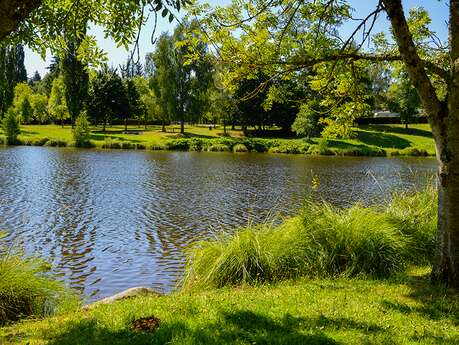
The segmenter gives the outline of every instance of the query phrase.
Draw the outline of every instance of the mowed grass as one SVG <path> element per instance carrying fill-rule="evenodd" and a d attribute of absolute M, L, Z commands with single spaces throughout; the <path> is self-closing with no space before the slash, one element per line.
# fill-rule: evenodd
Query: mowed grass
<path fill-rule="evenodd" d="M 405 129 L 403 125 L 373 125 L 356 129 L 356 137 L 348 140 L 338 139 L 331 139 L 326 142 L 326 148 L 312 150 L 312 153 L 346 155 L 435 155 L 435 147 L 429 125 L 424 124 L 410 125 L 410 129 Z M 160 126 L 150 126 L 146 129 L 142 126 L 129 126 L 128 131 L 138 131 L 138 134 L 123 134 L 124 126 L 113 126 L 107 127 L 107 132 L 102 132 L 102 127 L 92 127 L 91 142 L 97 147 L 111 147 L 108 143 L 116 143 L 143 144 L 139 147 L 149 148 L 153 146 L 164 149 L 171 140 L 183 137 L 179 134 L 179 126 L 174 126 L 167 126 L 167 132 L 162 132 Z M 71 126 L 62 127 L 58 125 L 24 125 L 19 140 L 24 143 L 36 143 L 45 138 L 64 143 L 56 146 L 68 146 L 72 141 Z M 292 138 L 275 138 L 271 137 L 260 139 L 267 151 L 285 153 L 307 153 L 308 147 L 318 143 L 319 139 L 312 139 L 307 145 L 302 139 Z M 186 137 L 206 140 L 221 139 L 223 135 L 223 127 L 219 126 L 210 130 L 205 126 L 186 126 Z M 242 130 L 238 129 L 233 131 L 228 130 L 229 135 L 237 140 L 244 137 Z M 129 146 L 118 145 L 123 148 L 129 148 Z"/>
<path fill-rule="evenodd" d="M 102 127 L 92 127 L 91 140 L 98 146 L 107 139 L 137 143 L 159 143 L 171 139 L 179 137 L 179 126 L 167 126 L 167 132 L 162 132 L 160 126 L 148 126 L 146 130 L 145 127 L 129 126 L 127 131 L 138 131 L 139 134 L 123 134 L 124 130 L 124 126 L 111 126 L 106 128 L 106 132 L 102 132 Z M 37 139 L 46 138 L 67 141 L 72 141 L 72 133 L 71 126 L 47 125 L 24 125 L 20 127 L 22 132 L 19 138 L 20 140 L 29 139 Z M 193 136 L 203 137 L 208 138 L 217 137 L 219 130 L 211 130 L 203 127 L 187 126 L 186 132 Z"/>
<path fill-rule="evenodd" d="M 161 297 L 143 297 L 122 301 L 112 305 L 101 305 L 89 311 L 80 311 L 38 321 L 27 321 L 0 329 L 0 344 L 11 344 L 95 345 L 104 344 L 286 344 L 319 344 L 323 345 L 348 344 L 459 344 L 459 297 L 442 286 L 432 286 L 429 282 L 427 268 L 416 268 L 388 280 L 338 279 L 332 280 L 324 279 L 288 281 L 268 286 L 229 288 L 191 293 L 184 292 Z M 134 331 L 130 323 L 138 318 L 155 316 L 160 319 L 159 327 L 152 332 Z"/>

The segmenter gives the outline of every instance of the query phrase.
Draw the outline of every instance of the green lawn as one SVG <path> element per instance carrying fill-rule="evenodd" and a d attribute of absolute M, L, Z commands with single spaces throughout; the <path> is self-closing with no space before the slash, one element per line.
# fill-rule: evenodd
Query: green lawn
<path fill-rule="evenodd" d="M 337 139 L 328 141 L 326 145 L 330 149 L 327 154 L 372 155 L 435 155 L 435 147 L 429 125 L 425 124 L 413 125 L 407 130 L 401 125 L 375 125 L 358 128 L 356 138 L 347 140 Z M 179 126 L 168 126 L 166 133 L 162 132 L 160 126 L 150 126 L 146 129 L 142 127 L 133 126 L 129 127 L 129 131 L 138 131 L 138 134 L 123 134 L 124 126 L 111 126 L 103 133 L 101 127 L 92 127 L 91 140 L 96 147 L 111 146 L 106 144 L 111 142 L 131 144 L 133 148 L 157 146 L 163 148 L 172 140 L 183 137 L 179 134 Z M 60 141 L 62 145 L 54 143 L 49 146 L 67 146 L 72 140 L 72 134 L 70 126 L 63 127 L 56 125 L 24 125 L 19 139 L 23 144 L 38 145 L 41 139 L 45 138 L 56 141 Z M 272 152 L 291 153 L 305 153 L 307 148 L 301 139 L 289 138 L 276 138 L 270 137 L 261 139 L 260 142 L 264 142 L 267 150 L 275 146 Z M 223 130 L 221 126 L 211 129 L 204 126 L 186 126 L 186 137 L 207 140 L 221 140 L 223 135 Z M 244 136 L 241 130 L 228 131 L 230 136 L 238 140 L 243 140 Z M 314 139 L 308 145 L 318 143 L 320 139 Z M 326 152 L 322 150 L 313 150 L 313 152 Z M 121 148 L 131 148 L 128 144 Z M 122 147 L 118 144 L 115 148 Z M 174 149 L 173 144 L 170 149 Z"/>
<path fill-rule="evenodd" d="M 353 280 L 349 279 L 323 280 L 303 280 L 281 283 L 273 286 L 247 287 L 190 293 L 183 292 L 162 297 L 141 297 L 95 308 L 90 311 L 79 311 L 40 321 L 31 320 L 0 329 L 0 344 L 86 344 L 96 345 L 104 344 L 301 344 L 459 344 L 459 297 L 440 286 L 430 286 L 427 275 L 428 269 L 419 268 L 389 280 Z M 139 318 L 155 316 L 160 319 L 160 326 L 152 333 L 131 330 L 131 322 Z"/>

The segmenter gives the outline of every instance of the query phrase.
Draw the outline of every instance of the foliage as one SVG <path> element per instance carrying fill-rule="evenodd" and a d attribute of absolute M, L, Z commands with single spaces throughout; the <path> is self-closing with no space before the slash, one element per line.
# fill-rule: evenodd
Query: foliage
<path fill-rule="evenodd" d="M 115 70 L 105 67 L 97 72 L 91 80 L 89 90 L 88 115 L 97 123 L 103 123 L 104 129 L 105 132 L 106 125 L 116 116 L 125 115 L 129 112 L 129 108 L 128 100 L 126 90 L 122 80 Z"/>
<path fill-rule="evenodd" d="M 24 63 L 24 49 L 22 45 L 7 45 L 5 46 L 0 46 L 0 115 L 3 116 L 13 103 L 15 86 L 19 83 L 26 82 L 27 80 L 27 74 Z"/>
<path fill-rule="evenodd" d="M 408 125 L 413 116 L 417 115 L 421 106 L 421 102 L 416 90 L 412 84 L 405 70 L 399 68 L 394 74 L 396 74 L 395 82 L 392 83 L 388 90 L 388 98 L 387 102 L 388 106 L 391 111 L 399 113 L 404 124 Z"/>
<path fill-rule="evenodd" d="M 14 89 L 14 93 L 13 106 L 16 113 L 18 117 L 19 122 L 24 123 L 30 123 L 32 119 L 33 114 L 33 110 L 31 104 L 31 97 L 34 91 L 30 87 L 25 81 L 16 85 Z"/>
<path fill-rule="evenodd" d="M 72 131 L 74 142 L 75 140 L 75 146 L 78 147 L 86 147 L 89 145 L 90 133 L 90 124 L 88 120 L 86 112 L 82 112 L 77 118 L 75 122 L 75 126 Z"/>
<path fill-rule="evenodd" d="M 49 266 L 40 260 L 31 258 L 25 258 L 21 255 L 5 245 L 5 243 L 1 243 L 0 254 L 0 290 L 0 324 L 5 324 L 6 322 L 15 321 L 25 317 L 39 317 L 49 315 L 59 311 L 66 307 L 76 303 L 74 296 L 59 282 L 49 274 Z"/>
<path fill-rule="evenodd" d="M 319 122 L 320 116 L 318 112 L 314 110 L 312 106 L 312 101 L 307 104 L 302 104 L 294 122 L 292 125 L 292 129 L 297 135 L 306 137 L 311 138 L 309 137 L 317 136 L 321 132 L 322 128 L 321 124 Z"/>
<path fill-rule="evenodd" d="M 356 205 L 348 209 L 338 209 L 326 203 L 307 203 L 298 217 L 289 220 L 278 226 L 269 224 L 241 229 L 230 235 L 225 235 L 215 240 L 202 242 L 190 251 L 183 286 L 217 287 L 278 281 L 302 276 L 323 277 L 352 276 L 362 275 L 377 277 L 387 277 L 401 270 L 409 263 L 430 262 L 433 255 L 433 245 L 435 238 L 435 225 L 436 217 L 434 192 L 428 191 L 411 196 L 398 197 L 385 209 Z"/>
<path fill-rule="evenodd" d="M 30 101 L 32 106 L 33 112 L 33 119 L 38 122 L 38 123 L 43 124 L 47 123 L 49 120 L 48 105 L 48 99 L 46 95 L 44 94 L 40 94 L 36 93 L 30 96 Z"/>
<path fill-rule="evenodd" d="M 72 124 L 73 124 L 76 118 L 86 107 L 86 103 L 88 95 L 88 89 L 89 77 L 87 67 L 78 56 L 78 50 L 82 42 L 81 37 L 76 37 L 67 33 L 66 33 L 65 37 L 67 41 L 67 49 L 60 62 L 60 68 L 65 87 L 65 98 L 69 114 Z M 86 26 L 86 23 L 81 25 Z"/>
<path fill-rule="evenodd" d="M 6 137 L 6 143 L 10 145 L 13 145 L 18 143 L 18 136 L 20 133 L 20 128 L 19 123 L 17 119 L 17 116 L 13 108 L 10 108 L 7 112 L 3 118 L 2 123 L 2 128 L 4 133 Z"/>
<path fill-rule="evenodd" d="M 52 118 L 57 121 L 60 121 L 61 125 L 63 126 L 65 120 L 69 118 L 69 114 L 66 101 L 65 94 L 65 86 L 64 81 L 62 77 L 54 78 L 52 85 L 51 93 L 49 98 L 48 105 L 49 112 Z"/>
<path fill-rule="evenodd" d="M 197 29 L 197 22 L 180 24 L 174 31 L 173 35 L 162 34 L 159 39 L 154 53 L 147 57 L 152 60 L 155 67 L 152 79 L 155 85 L 155 90 L 163 113 L 167 113 L 176 121 L 180 121 L 181 125 L 181 132 L 184 133 L 184 125 L 185 121 L 197 122 L 206 104 L 206 98 L 207 90 L 211 81 L 212 73 L 212 66 L 208 60 L 207 46 L 199 43 L 192 53 L 197 54 L 193 59 L 189 59 L 191 52 L 189 45 L 184 39 L 188 35 L 197 39 L 194 35 Z"/>

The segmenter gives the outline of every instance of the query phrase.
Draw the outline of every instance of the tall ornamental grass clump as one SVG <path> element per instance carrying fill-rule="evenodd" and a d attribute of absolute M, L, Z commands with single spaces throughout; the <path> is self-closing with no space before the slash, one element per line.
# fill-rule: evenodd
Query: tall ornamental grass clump
<path fill-rule="evenodd" d="M 224 235 L 214 240 L 201 242 L 189 251 L 186 272 L 183 282 L 183 288 L 210 288 L 281 281 L 302 276 L 314 277 L 365 276 L 379 278 L 387 277 L 403 269 L 409 264 L 428 263 L 432 255 L 436 224 L 435 193 L 433 189 L 407 197 L 396 197 L 386 208 L 366 207 L 358 204 L 346 209 L 340 209 L 325 203 L 308 202 L 298 216 L 288 220 L 278 226 L 267 224 L 237 230 L 233 235 Z"/>
<path fill-rule="evenodd" d="M 432 185 L 422 191 L 411 195 L 405 194 L 394 195 L 393 199 L 386 210 L 386 214 L 391 224 L 399 230 L 406 239 L 407 243 L 407 248 L 406 253 L 408 261 L 418 264 L 430 264 L 434 254 L 437 225 L 437 213 L 438 207 L 437 200 L 437 191 Z"/>
<path fill-rule="evenodd" d="M 16 253 L 12 253 L 10 249 L 2 245 L 0 257 L 0 325 L 13 321 L 28 317 L 40 317 L 52 314 L 77 305 L 77 299 L 75 295 L 60 282 L 54 279 L 49 273 L 49 266 L 42 261 L 37 259 L 27 259 Z"/>

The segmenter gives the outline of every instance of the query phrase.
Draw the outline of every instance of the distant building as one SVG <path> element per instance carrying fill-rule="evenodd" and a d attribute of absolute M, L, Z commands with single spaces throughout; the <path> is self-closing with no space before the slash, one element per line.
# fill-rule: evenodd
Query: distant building
<path fill-rule="evenodd" d="M 400 117 L 400 114 L 391 112 L 389 111 L 375 111 L 373 117 L 375 118 L 379 118 L 392 117 L 390 118 Z"/>

